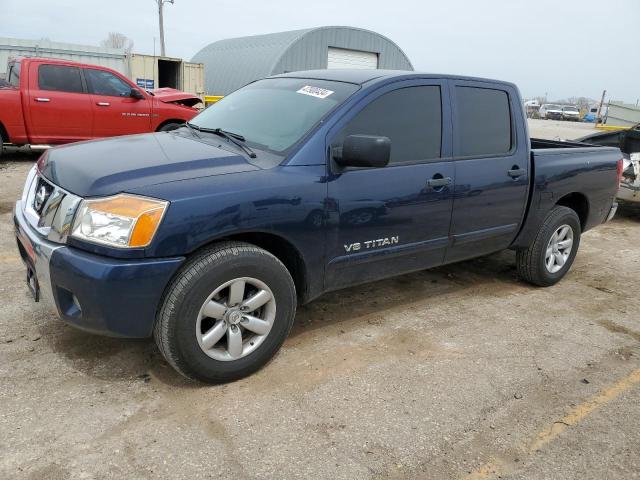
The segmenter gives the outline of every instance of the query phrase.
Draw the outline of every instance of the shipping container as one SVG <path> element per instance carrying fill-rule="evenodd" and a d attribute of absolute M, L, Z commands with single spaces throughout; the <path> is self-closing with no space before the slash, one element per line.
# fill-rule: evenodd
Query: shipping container
<path fill-rule="evenodd" d="M 203 98 L 204 94 L 204 64 L 185 62 L 182 59 L 139 54 L 130 54 L 129 59 L 129 78 L 139 86 L 148 90 L 167 87 L 182 90 L 196 95 Z"/>

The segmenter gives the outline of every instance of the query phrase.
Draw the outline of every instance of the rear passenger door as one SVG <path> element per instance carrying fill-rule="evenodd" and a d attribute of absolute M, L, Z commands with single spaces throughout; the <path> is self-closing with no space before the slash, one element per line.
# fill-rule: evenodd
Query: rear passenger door
<path fill-rule="evenodd" d="M 28 131 L 32 144 L 51 144 L 72 142 L 91 138 L 91 123 L 92 115 L 89 95 L 86 93 L 86 89 L 80 68 L 66 65 L 33 63 L 30 68 L 29 75 L 29 89 L 28 94 L 29 110 Z"/>
<path fill-rule="evenodd" d="M 389 164 L 382 168 L 356 168 L 340 169 L 330 160 L 328 190 L 329 225 L 327 251 L 328 262 L 325 279 L 328 290 L 442 264 L 446 250 L 452 204 L 453 164 L 450 160 L 450 112 L 446 82 L 425 79 L 393 83 L 365 97 L 348 112 L 332 129 L 327 138 L 330 152 L 340 148 L 345 136 L 359 134 L 385 136 L 391 139 L 391 155 Z"/>
<path fill-rule="evenodd" d="M 521 111 L 520 100 L 516 90 L 508 85 L 468 81 L 450 81 L 453 112 L 453 150 L 456 175 L 451 228 L 450 234 L 452 243 L 446 255 L 447 262 L 460 260 L 494 252 L 508 247 L 516 235 L 522 220 L 527 202 L 530 160 L 527 135 L 524 129 L 524 118 L 514 118 Z"/>
<path fill-rule="evenodd" d="M 111 72 L 99 69 L 87 68 L 84 71 L 92 102 L 93 116 L 93 137 L 105 137 L 149 132 L 151 121 L 151 100 L 147 94 L 143 93 L 144 99 L 139 99 L 131 97 L 132 86 L 123 79 Z"/>

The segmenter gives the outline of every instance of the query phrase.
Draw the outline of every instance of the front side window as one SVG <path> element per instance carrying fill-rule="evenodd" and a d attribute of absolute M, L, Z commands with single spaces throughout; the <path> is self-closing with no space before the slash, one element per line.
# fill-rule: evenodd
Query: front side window
<path fill-rule="evenodd" d="M 92 94 L 108 96 L 125 97 L 129 97 L 131 94 L 132 87 L 127 83 L 112 73 L 106 71 L 93 69 L 85 69 L 85 73 L 89 87 L 89 89 Z"/>
<path fill-rule="evenodd" d="M 357 85 L 348 83 L 322 80 L 289 78 L 275 78 L 261 80 L 248 85 L 234 92 L 208 108 L 190 121 L 190 124 L 205 129 L 220 129 L 243 136 L 248 146 L 269 151 L 282 156 L 328 113 L 354 93 L 358 89 Z"/>
<path fill-rule="evenodd" d="M 388 137 L 391 141 L 390 163 L 408 163 L 441 158 L 442 108 L 440 86 L 419 86 L 399 89 L 385 94 L 374 100 L 358 113 L 337 136 L 333 143 L 332 147 L 340 147 L 346 136 L 355 134 L 382 136 Z"/>
<path fill-rule="evenodd" d="M 457 125 L 460 142 L 458 156 L 476 156 L 501 155 L 510 152 L 512 147 L 511 116 L 508 95 L 506 91 L 493 89 L 457 86 L 456 90 L 457 112 L 458 116 Z"/>
<path fill-rule="evenodd" d="M 40 65 L 38 68 L 38 85 L 41 90 L 45 90 L 58 91 L 72 93 L 84 93 L 81 77 L 80 69 L 76 67 L 65 66 L 61 65 Z"/>

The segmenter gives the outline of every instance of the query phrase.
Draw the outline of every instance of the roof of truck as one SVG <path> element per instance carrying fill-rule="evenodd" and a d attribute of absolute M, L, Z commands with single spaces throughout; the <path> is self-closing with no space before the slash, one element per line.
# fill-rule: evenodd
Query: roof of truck
<path fill-rule="evenodd" d="M 398 77 L 417 78 L 429 78 L 461 80 L 487 82 L 514 85 L 510 82 L 491 79 L 448 74 L 442 74 L 401 70 L 363 69 L 323 69 L 321 70 L 315 70 L 297 71 L 276 75 L 267 78 L 306 78 L 331 81 L 340 81 L 362 85 L 366 83 L 377 79 Z"/>

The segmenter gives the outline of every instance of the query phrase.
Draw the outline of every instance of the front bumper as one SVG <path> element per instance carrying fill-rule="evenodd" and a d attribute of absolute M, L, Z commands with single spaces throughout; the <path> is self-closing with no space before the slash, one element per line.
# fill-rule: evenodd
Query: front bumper
<path fill-rule="evenodd" d="M 34 271 L 43 301 L 55 307 L 58 314 L 64 321 L 82 330 L 105 335 L 135 338 L 145 338 L 151 336 L 156 314 L 166 285 L 184 261 L 184 257 L 156 259 L 128 260 L 114 259 L 85 252 L 76 248 L 51 242 L 36 232 L 26 219 L 20 201 L 15 205 L 14 216 L 15 234 L 21 256 L 27 267 Z"/>

